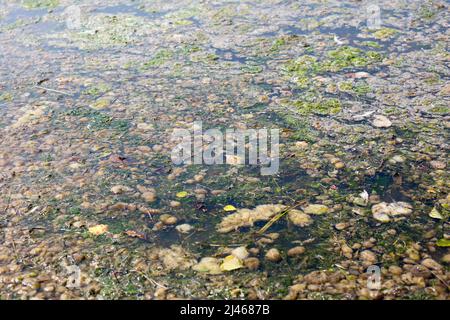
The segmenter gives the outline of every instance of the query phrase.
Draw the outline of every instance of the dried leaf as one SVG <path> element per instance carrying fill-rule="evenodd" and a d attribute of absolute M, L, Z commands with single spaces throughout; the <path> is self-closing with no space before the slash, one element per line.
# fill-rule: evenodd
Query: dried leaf
<path fill-rule="evenodd" d="M 230 256 L 225 257 L 222 264 L 220 265 L 220 269 L 224 271 L 230 271 L 238 269 L 243 267 L 243 264 L 241 260 L 233 255 L 228 255 Z"/>
<path fill-rule="evenodd" d="M 103 224 L 99 224 L 89 228 L 88 230 L 89 232 L 90 233 L 96 236 L 101 235 L 107 232 L 108 230 L 108 226 Z"/>
<path fill-rule="evenodd" d="M 176 195 L 176 197 L 180 198 L 184 198 L 188 196 L 188 192 L 184 191 L 180 191 L 182 192 L 178 192 Z"/>
<path fill-rule="evenodd" d="M 236 211 L 237 209 L 232 205 L 227 205 L 222 209 L 227 212 L 233 211 Z"/>

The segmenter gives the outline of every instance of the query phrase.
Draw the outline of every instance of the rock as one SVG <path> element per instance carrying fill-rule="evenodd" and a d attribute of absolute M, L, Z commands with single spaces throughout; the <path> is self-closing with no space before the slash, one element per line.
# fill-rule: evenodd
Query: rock
<path fill-rule="evenodd" d="M 348 245 L 344 243 L 344 244 L 341 245 L 341 251 L 344 256 L 349 259 L 351 259 L 353 255 L 353 249 L 348 246 Z"/>
<path fill-rule="evenodd" d="M 334 165 L 335 168 L 337 169 L 341 169 L 345 167 L 345 164 L 343 162 L 339 161 L 340 162 L 336 162 Z"/>
<path fill-rule="evenodd" d="M 353 200 L 353 204 L 363 207 L 367 206 L 368 201 L 360 197 L 355 197 Z"/>
<path fill-rule="evenodd" d="M 443 256 L 441 260 L 443 263 L 450 264 L 450 254 L 447 254 Z"/>
<path fill-rule="evenodd" d="M 182 224 L 178 225 L 174 228 L 179 232 L 185 234 L 185 233 L 189 233 L 193 228 L 191 225 L 187 224 Z"/>
<path fill-rule="evenodd" d="M 299 148 L 300 149 L 306 149 L 308 146 L 308 142 L 304 141 L 298 141 L 295 143 L 295 147 Z"/>
<path fill-rule="evenodd" d="M 360 253 L 360 259 L 370 265 L 374 264 L 377 262 L 377 258 L 375 253 L 369 250 L 365 250 Z"/>
<path fill-rule="evenodd" d="M 181 204 L 181 202 L 177 201 L 170 201 L 170 207 L 175 208 L 179 207 Z"/>
<path fill-rule="evenodd" d="M 391 126 L 392 124 L 392 122 L 386 117 L 382 115 L 374 115 L 374 119 L 372 122 L 373 126 L 377 127 L 378 128 L 387 128 Z"/>
<path fill-rule="evenodd" d="M 203 181 L 204 177 L 203 175 L 196 175 L 195 174 L 194 179 L 195 182 L 199 182 Z"/>
<path fill-rule="evenodd" d="M 291 222 L 295 225 L 297 226 L 304 227 L 309 225 L 313 223 L 313 221 L 309 215 L 304 213 L 299 210 L 297 210 L 293 209 L 295 210 L 290 210 L 288 213 L 288 217 Z"/>
<path fill-rule="evenodd" d="M 147 191 L 142 194 L 142 199 L 143 197 L 145 201 L 150 202 L 154 202 L 156 199 L 156 195 L 155 193 L 150 191 Z"/>
<path fill-rule="evenodd" d="M 144 131 L 152 130 L 153 129 L 153 125 L 145 123 L 138 123 L 137 126 L 138 129 Z"/>
<path fill-rule="evenodd" d="M 265 256 L 265 258 L 269 261 L 273 262 L 277 262 L 281 261 L 282 258 L 280 253 L 278 249 L 274 248 L 272 248 L 268 250 Z"/>
<path fill-rule="evenodd" d="M 349 225 L 348 223 L 342 222 L 343 223 L 338 223 L 334 226 L 337 230 L 341 231 L 347 228 Z"/>
<path fill-rule="evenodd" d="M 111 188 L 111 192 L 115 194 L 120 194 L 124 192 L 128 192 L 133 190 L 132 189 L 128 187 L 121 185 L 116 185 Z"/>
<path fill-rule="evenodd" d="M 305 276 L 304 278 L 305 282 L 309 284 L 316 285 L 324 284 L 328 281 L 328 277 L 326 273 L 323 271 L 313 271 Z"/>
<path fill-rule="evenodd" d="M 164 300 L 166 299 L 167 289 L 168 288 L 161 287 L 157 287 L 159 288 L 155 290 L 154 296 L 155 300 Z"/>
<path fill-rule="evenodd" d="M 246 248 L 247 247 L 242 246 L 240 247 L 238 247 L 233 250 L 232 250 L 231 254 L 236 257 L 242 260 L 246 259 L 249 255 L 249 253 Z"/>
<path fill-rule="evenodd" d="M 154 145 L 152 148 L 154 152 L 158 152 L 162 151 L 163 147 L 160 145 Z"/>
<path fill-rule="evenodd" d="M 288 250 L 287 254 L 289 257 L 293 257 L 304 253 L 306 251 L 305 247 L 301 246 L 297 246 Z"/>
<path fill-rule="evenodd" d="M 108 225 L 100 224 L 98 225 L 93 226 L 89 228 L 88 229 L 89 233 L 90 233 L 97 236 L 106 233 L 108 230 Z"/>
<path fill-rule="evenodd" d="M 219 261 L 217 258 L 211 257 L 205 257 L 201 259 L 199 263 L 193 266 L 192 269 L 198 272 L 206 273 L 211 274 L 219 274 L 223 272 L 220 268 Z"/>
<path fill-rule="evenodd" d="M 382 203 L 375 204 L 372 209 L 373 218 L 381 222 L 389 222 L 391 217 L 402 215 L 409 215 L 412 211 L 412 206 L 405 202 L 396 202 L 392 203 L 380 202 Z"/>
<path fill-rule="evenodd" d="M 168 214 L 163 214 L 160 216 L 160 220 L 163 224 L 167 225 L 171 225 L 176 224 L 178 220 L 177 219 L 176 217 Z"/>
<path fill-rule="evenodd" d="M 441 161 L 433 160 L 434 161 L 430 161 L 430 165 L 433 169 L 440 170 L 445 169 L 446 165 L 447 164 Z"/>
<path fill-rule="evenodd" d="M 402 274 L 403 272 L 402 268 L 398 266 L 392 265 L 388 268 L 390 274 L 398 276 Z"/>
<path fill-rule="evenodd" d="M 244 266 L 250 270 L 257 270 L 259 268 L 260 264 L 260 262 L 258 258 L 254 257 L 251 257 L 244 260 Z"/>
<path fill-rule="evenodd" d="M 421 265 L 429 269 L 438 271 L 439 270 L 440 270 L 444 267 L 434 260 L 430 258 L 426 258 L 428 259 L 424 259 L 421 263 Z"/>
<path fill-rule="evenodd" d="M 422 265 L 415 265 L 409 270 L 413 276 L 417 277 L 428 278 L 432 275 L 428 268 Z"/>
<path fill-rule="evenodd" d="M 329 210 L 329 208 L 327 206 L 319 204 L 309 204 L 304 210 L 304 211 L 306 214 L 310 214 L 319 215 L 327 213 Z"/>

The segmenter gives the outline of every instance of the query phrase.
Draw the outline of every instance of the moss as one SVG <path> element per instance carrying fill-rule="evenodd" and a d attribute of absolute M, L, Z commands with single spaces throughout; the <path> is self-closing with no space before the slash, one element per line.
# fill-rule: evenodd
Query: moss
<path fill-rule="evenodd" d="M 353 89 L 353 83 L 350 81 L 345 81 L 338 83 L 338 89 L 341 91 L 352 91 Z"/>
<path fill-rule="evenodd" d="M 250 73 L 252 74 L 259 73 L 263 71 L 263 68 L 261 66 L 257 65 L 254 65 L 248 64 L 242 67 L 241 66 L 241 70 L 246 73 Z"/>
<path fill-rule="evenodd" d="M 375 48 L 379 48 L 383 47 L 377 42 L 373 41 L 365 41 L 360 44 L 363 46 L 365 46 Z"/>
<path fill-rule="evenodd" d="M 310 55 L 305 55 L 301 56 L 295 60 L 290 61 L 283 66 L 282 70 L 288 75 L 294 77 L 299 86 L 304 87 L 308 86 L 310 83 L 309 79 L 316 75 L 328 72 L 337 72 L 347 68 L 356 67 L 363 67 L 381 61 L 383 57 L 380 53 L 373 51 L 369 51 L 365 52 L 359 48 L 348 46 L 344 46 L 327 52 L 326 58 L 320 61 L 315 57 Z"/>
<path fill-rule="evenodd" d="M 389 38 L 396 34 L 398 31 L 394 29 L 390 28 L 380 28 L 382 29 L 374 30 L 372 32 L 373 36 L 377 39 L 384 40 Z"/>
<path fill-rule="evenodd" d="M 276 52 L 280 50 L 280 48 L 286 44 L 286 42 L 285 38 L 282 37 L 274 40 L 270 49 L 271 52 Z"/>
<path fill-rule="evenodd" d="M 90 87 L 84 91 L 82 93 L 85 95 L 89 95 L 96 96 L 105 93 L 111 89 L 107 84 L 99 84 Z"/>
<path fill-rule="evenodd" d="M 49 8 L 53 8 L 59 5 L 59 0 L 25 0 L 21 2 L 23 6 L 24 7 L 28 9 L 36 9 Z"/>
<path fill-rule="evenodd" d="M 299 113 L 305 115 L 309 114 L 328 115 L 339 113 L 342 109 L 341 104 L 339 100 L 334 98 L 324 99 L 318 102 L 312 102 L 300 100 L 295 101 L 294 104 L 295 107 Z"/>
<path fill-rule="evenodd" d="M 6 92 L 6 93 L 1 94 L 0 97 L 0 102 L 9 102 L 13 100 L 13 97 L 11 93 Z"/>
<path fill-rule="evenodd" d="M 429 111 L 433 113 L 442 114 L 446 114 L 450 113 L 450 107 L 445 105 L 439 105 L 430 109 Z"/>
<path fill-rule="evenodd" d="M 143 68 L 146 69 L 163 65 L 166 61 L 173 57 L 173 52 L 169 50 L 165 49 L 161 49 L 154 55 L 152 59 L 148 61 L 143 64 Z"/>

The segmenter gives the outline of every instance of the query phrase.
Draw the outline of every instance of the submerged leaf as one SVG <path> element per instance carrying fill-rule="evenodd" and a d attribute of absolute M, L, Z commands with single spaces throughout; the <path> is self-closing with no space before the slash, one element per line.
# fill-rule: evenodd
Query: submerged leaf
<path fill-rule="evenodd" d="M 88 231 L 92 234 L 96 236 L 101 235 L 107 232 L 108 230 L 108 226 L 103 224 L 99 224 L 89 228 Z"/>
<path fill-rule="evenodd" d="M 433 218 L 438 219 L 442 219 L 440 220 L 444 219 L 444 218 L 440 212 L 435 208 L 433 208 L 431 212 L 429 214 L 430 217 Z"/>
<path fill-rule="evenodd" d="M 227 205 L 222 209 L 227 212 L 233 211 L 236 211 L 237 209 L 232 205 Z"/>
<path fill-rule="evenodd" d="M 446 239 L 442 238 L 444 239 L 439 239 L 436 243 L 437 246 L 442 247 L 450 247 L 450 239 Z"/>
<path fill-rule="evenodd" d="M 178 192 L 176 195 L 176 197 L 180 198 L 184 198 L 188 196 L 188 192 L 184 191 L 180 191 L 182 192 Z"/>
<path fill-rule="evenodd" d="M 228 255 L 230 256 L 225 257 L 223 262 L 220 266 L 220 269 L 224 271 L 230 271 L 238 269 L 243 267 L 243 264 L 241 260 L 233 255 Z"/>

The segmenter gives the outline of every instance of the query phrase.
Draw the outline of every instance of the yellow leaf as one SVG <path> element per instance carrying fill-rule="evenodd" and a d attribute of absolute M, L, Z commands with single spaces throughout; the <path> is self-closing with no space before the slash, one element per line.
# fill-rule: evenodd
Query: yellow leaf
<path fill-rule="evenodd" d="M 431 212 L 429 214 L 430 217 L 438 219 L 444 219 L 441 213 L 435 208 L 433 208 Z"/>
<path fill-rule="evenodd" d="M 176 197 L 180 198 L 184 198 L 188 196 L 188 193 L 185 191 L 180 191 L 182 192 L 178 192 L 176 195 Z"/>
<path fill-rule="evenodd" d="M 228 255 L 230 256 L 225 257 L 222 264 L 220 265 L 220 269 L 224 271 L 230 271 L 238 269 L 243 267 L 243 265 L 242 261 L 238 258 L 232 255 Z"/>
<path fill-rule="evenodd" d="M 223 208 L 224 210 L 224 211 L 228 212 L 232 211 L 236 211 L 237 209 L 232 205 L 227 205 Z"/>
<path fill-rule="evenodd" d="M 89 228 L 88 230 L 91 234 L 96 235 L 96 236 L 101 235 L 108 231 L 108 226 L 103 224 L 99 224 Z"/>

